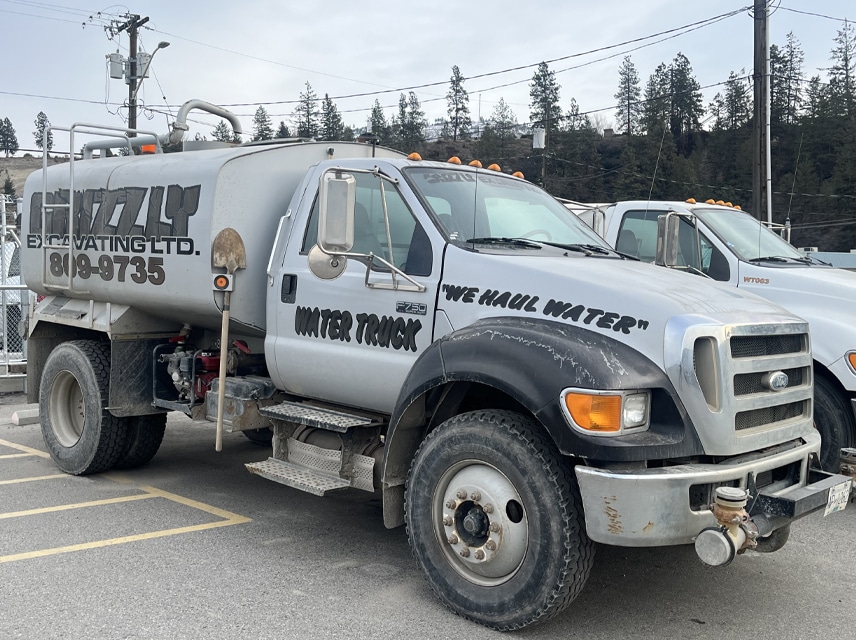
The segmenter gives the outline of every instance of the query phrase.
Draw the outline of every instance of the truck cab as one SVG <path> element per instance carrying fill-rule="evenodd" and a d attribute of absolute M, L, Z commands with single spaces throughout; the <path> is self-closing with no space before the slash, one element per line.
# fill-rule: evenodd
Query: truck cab
<path fill-rule="evenodd" d="M 737 207 L 714 203 L 643 201 L 630 201 L 598 206 L 579 212 L 580 217 L 600 232 L 610 244 L 623 253 L 652 263 L 657 261 L 658 244 L 662 251 L 661 262 L 676 269 L 699 275 L 766 298 L 806 319 L 811 326 L 815 381 L 815 422 L 823 438 L 821 466 L 830 470 L 837 469 L 840 449 L 856 445 L 856 334 L 852 320 L 856 311 L 856 273 L 835 268 L 796 249 L 780 235 Z M 666 216 L 674 220 L 672 233 L 664 224 Z"/>

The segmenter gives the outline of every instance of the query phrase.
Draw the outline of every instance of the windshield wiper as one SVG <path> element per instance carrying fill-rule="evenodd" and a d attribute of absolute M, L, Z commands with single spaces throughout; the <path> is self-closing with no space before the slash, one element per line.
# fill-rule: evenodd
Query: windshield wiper
<path fill-rule="evenodd" d="M 541 243 L 524 238 L 508 237 L 478 237 L 465 240 L 465 243 L 470 244 L 505 244 L 515 246 L 538 249 L 541 249 Z"/>
<path fill-rule="evenodd" d="M 811 260 L 806 257 L 802 258 L 796 257 L 774 256 L 762 256 L 764 257 L 751 258 L 748 262 L 783 262 L 794 261 L 803 263 L 807 264 L 811 264 Z"/>
<path fill-rule="evenodd" d="M 568 244 L 549 242 L 546 241 L 542 243 L 552 246 L 563 249 L 585 253 L 587 255 L 599 254 L 604 255 L 609 255 L 616 252 L 612 250 L 595 244 L 579 244 L 581 243 Z"/>

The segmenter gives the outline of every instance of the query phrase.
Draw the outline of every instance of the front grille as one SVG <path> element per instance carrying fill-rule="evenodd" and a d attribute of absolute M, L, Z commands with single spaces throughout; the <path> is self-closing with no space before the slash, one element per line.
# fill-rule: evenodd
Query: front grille
<path fill-rule="evenodd" d="M 803 401 L 799 401 L 781 405 L 756 409 L 740 412 L 735 417 L 735 429 L 739 431 L 772 424 L 799 417 L 805 414 L 808 410 L 807 403 Z"/>
<path fill-rule="evenodd" d="M 763 327 L 755 327 L 751 333 L 735 333 L 729 339 L 731 379 L 731 391 L 734 402 L 734 430 L 744 436 L 748 430 L 760 430 L 809 417 L 811 412 L 810 393 L 812 378 L 808 333 L 763 333 Z M 787 374 L 789 384 L 784 388 L 774 390 L 766 387 L 763 382 L 766 378 L 779 372 Z"/>
<path fill-rule="evenodd" d="M 803 348 L 803 336 L 799 334 L 786 334 L 784 335 L 766 335 L 732 336 L 730 340 L 731 354 L 733 358 L 750 358 L 763 356 L 778 355 L 801 352 Z"/>
<path fill-rule="evenodd" d="M 758 372 L 752 372 L 754 373 L 738 374 L 734 376 L 734 392 L 736 396 L 748 395 L 758 393 L 764 393 L 771 390 L 763 386 L 762 380 L 766 373 Z M 804 377 L 802 368 L 793 368 L 782 371 L 788 376 L 788 383 L 787 388 L 802 385 Z"/>

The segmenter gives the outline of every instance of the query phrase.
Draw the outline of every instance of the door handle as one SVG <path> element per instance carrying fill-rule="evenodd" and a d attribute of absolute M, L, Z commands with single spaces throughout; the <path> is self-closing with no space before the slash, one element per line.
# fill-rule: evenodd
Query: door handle
<path fill-rule="evenodd" d="M 296 300 L 297 276 L 296 274 L 284 274 L 282 279 L 281 290 L 281 302 L 286 303 L 294 303 Z"/>

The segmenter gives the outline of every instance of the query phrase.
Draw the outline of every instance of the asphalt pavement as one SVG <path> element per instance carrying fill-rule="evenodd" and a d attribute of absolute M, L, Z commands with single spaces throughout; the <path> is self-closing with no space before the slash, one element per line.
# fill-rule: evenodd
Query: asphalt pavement
<path fill-rule="evenodd" d="M 550 622 L 508 635 L 480 627 L 448 612 L 432 594 L 411 557 L 404 529 L 387 530 L 383 527 L 380 502 L 372 495 L 351 489 L 321 499 L 248 474 L 243 463 L 265 459 L 268 452 L 239 434 L 225 434 L 222 453 L 214 452 L 214 426 L 171 414 L 162 449 L 150 464 L 136 470 L 81 477 L 62 475 L 46 454 L 38 424 L 13 425 L 13 412 L 32 408 L 21 394 L 0 394 L 0 639 L 267 639 L 312 638 L 469 639 L 505 637 L 610 639 L 641 638 L 835 639 L 856 637 L 856 505 L 826 518 L 814 514 L 794 525 L 789 544 L 774 554 L 747 553 L 723 570 L 702 567 L 692 548 L 628 549 L 599 546 L 589 583 L 569 609 Z"/>

